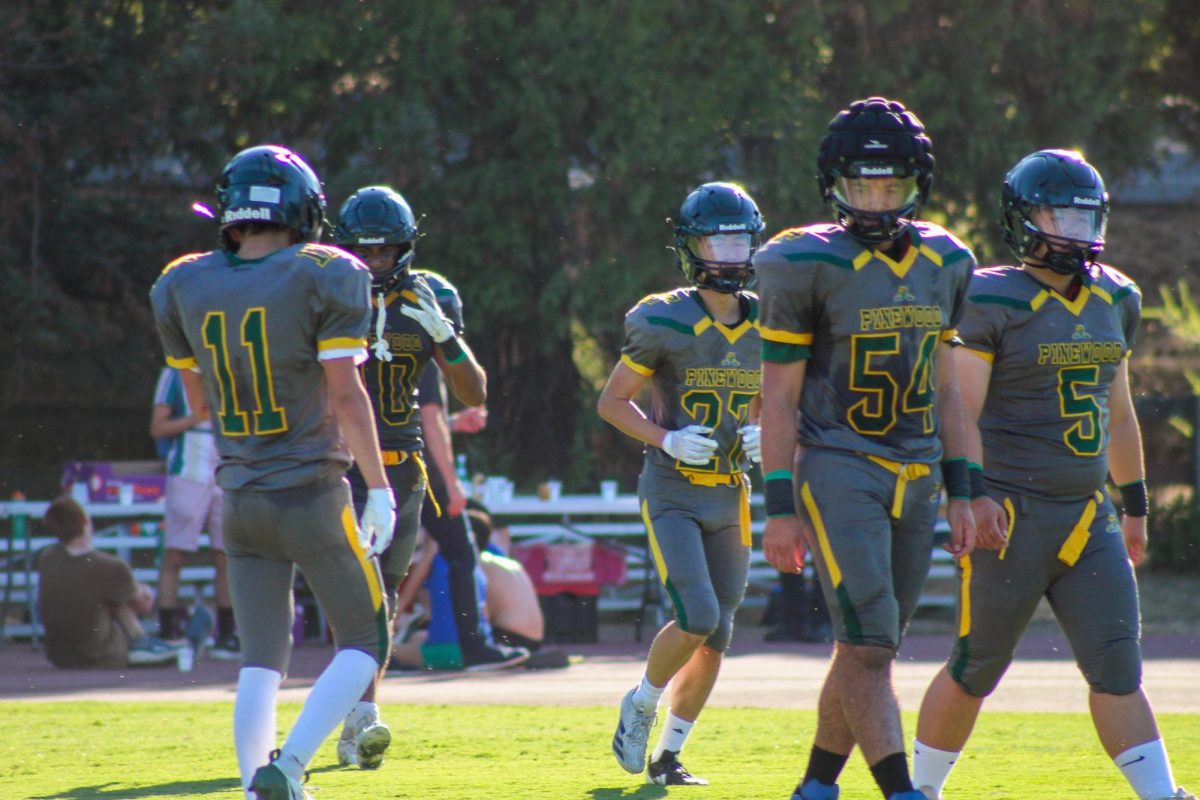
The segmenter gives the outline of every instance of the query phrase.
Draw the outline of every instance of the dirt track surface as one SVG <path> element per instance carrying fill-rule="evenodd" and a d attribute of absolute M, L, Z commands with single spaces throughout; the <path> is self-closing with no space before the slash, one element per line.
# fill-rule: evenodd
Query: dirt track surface
<path fill-rule="evenodd" d="M 481 674 L 416 672 L 391 675 L 383 682 L 380 699 L 382 703 L 443 704 L 613 705 L 640 676 L 648 644 L 632 642 L 628 631 L 618 631 L 624 640 L 582 645 L 556 645 L 580 659 L 567 669 L 536 671 L 517 669 Z M 137 668 L 120 671 L 70 671 L 53 668 L 25 642 L 0 646 L 0 700 L 233 701 L 238 665 L 202 658 L 191 673 L 182 673 L 171 667 Z M 764 643 L 761 629 L 751 628 L 739 632 L 709 704 L 714 706 L 814 709 L 829 655 L 830 645 Z M 1028 634 L 1018 651 L 1018 658 L 988 703 L 988 709 L 1022 711 L 1087 711 L 1086 690 L 1062 636 Z M 1145 685 L 1157 712 L 1200 714 L 1200 693 L 1195 690 L 1200 671 L 1200 636 L 1160 636 L 1143 641 Z M 943 662 L 950 645 L 949 636 L 909 636 L 896 663 L 896 682 L 903 709 L 915 710 L 930 679 Z M 296 648 L 281 700 L 299 702 L 332 655 L 332 646 L 307 644 Z"/>

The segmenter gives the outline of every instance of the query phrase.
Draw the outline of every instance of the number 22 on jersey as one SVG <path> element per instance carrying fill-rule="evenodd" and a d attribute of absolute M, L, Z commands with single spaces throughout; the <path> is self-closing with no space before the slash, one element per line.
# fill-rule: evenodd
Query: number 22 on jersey
<path fill-rule="evenodd" d="M 254 307 L 245 311 L 240 324 L 240 343 L 248 352 L 251 375 L 247 377 L 254 396 L 253 428 L 251 432 L 249 415 L 241 404 L 238 391 L 238 378 L 247 376 L 235 375 L 231 362 L 227 328 L 226 313 L 219 311 L 208 312 L 202 326 L 203 343 L 213 358 L 213 373 L 217 381 L 220 406 L 218 416 L 224 436 L 259 435 L 281 433 L 288 430 L 285 410 L 277 404 L 271 372 L 266 322 L 266 308 Z"/>
<path fill-rule="evenodd" d="M 711 390 L 689 390 L 680 399 L 681 407 L 699 424 L 717 430 L 720 426 L 723 413 L 727 410 L 733 417 L 739 426 L 748 422 L 750 405 L 758 393 L 748 392 L 730 392 L 724 402 L 718 392 Z M 717 471 L 719 464 L 719 457 L 713 457 L 705 465 L 695 466 L 678 464 L 682 468 L 695 471 Z M 735 444 L 727 455 L 731 463 L 736 467 L 742 456 L 741 440 L 739 436 L 734 439 Z"/>

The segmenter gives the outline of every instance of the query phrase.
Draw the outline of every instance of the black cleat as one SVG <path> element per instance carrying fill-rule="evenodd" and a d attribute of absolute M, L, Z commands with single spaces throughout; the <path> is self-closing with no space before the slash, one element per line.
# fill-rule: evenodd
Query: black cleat
<path fill-rule="evenodd" d="M 647 781 L 655 784 L 667 786 L 709 786 L 709 780 L 691 775 L 678 760 L 675 752 L 667 750 L 662 754 L 658 760 L 650 762 L 647 767 Z"/>

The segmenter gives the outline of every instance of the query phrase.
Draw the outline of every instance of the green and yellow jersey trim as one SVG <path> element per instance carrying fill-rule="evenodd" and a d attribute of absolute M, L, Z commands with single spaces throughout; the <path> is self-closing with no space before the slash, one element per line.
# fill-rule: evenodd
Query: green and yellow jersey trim
<path fill-rule="evenodd" d="M 655 370 L 637 363 L 627 354 L 622 354 L 620 358 L 620 363 L 624 364 L 629 369 L 642 376 L 649 377 L 655 375 Z"/>
<path fill-rule="evenodd" d="M 347 337 L 340 337 L 330 339 L 317 341 L 318 353 L 325 353 L 332 350 L 343 350 L 364 349 L 366 346 L 366 340 L 361 338 Z"/>
<path fill-rule="evenodd" d="M 985 361 L 989 364 L 994 364 L 995 354 L 980 350 L 968 347 L 964 347 L 963 350 Z"/>
<path fill-rule="evenodd" d="M 193 357 L 178 358 L 167 356 L 166 361 L 167 365 L 176 369 L 183 370 L 195 370 L 198 366 L 198 361 Z"/>
<path fill-rule="evenodd" d="M 812 333 L 800 333 L 760 327 L 762 360 L 774 363 L 790 363 L 811 358 Z"/>

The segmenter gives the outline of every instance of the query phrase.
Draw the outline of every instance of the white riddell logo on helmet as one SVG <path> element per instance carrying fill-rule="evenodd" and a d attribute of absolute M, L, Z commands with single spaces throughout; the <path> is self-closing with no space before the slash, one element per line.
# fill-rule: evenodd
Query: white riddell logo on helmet
<path fill-rule="evenodd" d="M 746 227 L 744 223 L 733 224 L 729 224 L 721 223 L 719 226 L 719 230 L 736 230 L 738 231 L 745 230 Z"/>
<path fill-rule="evenodd" d="M 222 223 L 250 220 L 271 220 L 271 213 L 270 209 L 264 208 L 240 208 L 231 210 L 225 212 L 222 217 Z"/>
<path fill-rule="evenodd" d="M 860 174 L 863 176 L 893 176 L 895 173 L 895 169 L 890 166 L 885 166 L 875 167 L 865 166 L 860 168 Z"/>
<path fill-rule="evenodd" d="M 1101 200 L 1097 198 L 1075 196 L 1073 199 L 1073 203 L 1077 205 L 1082 205 L 1096 207 L 1101 206 Z"/>
<path fill-rule="evenodd" d="M 889 149 L 889 145 L 881 142 L 875 139 L 870 139 L 862 146 L 867 150 L 885 150 Z"/>
<path fill-rule="evenodd" d="M 380 245 L 385 243 L 385 237 L 365 237 L 363 238 L 359 238 L 357 244 L 364 245 Z"/>

